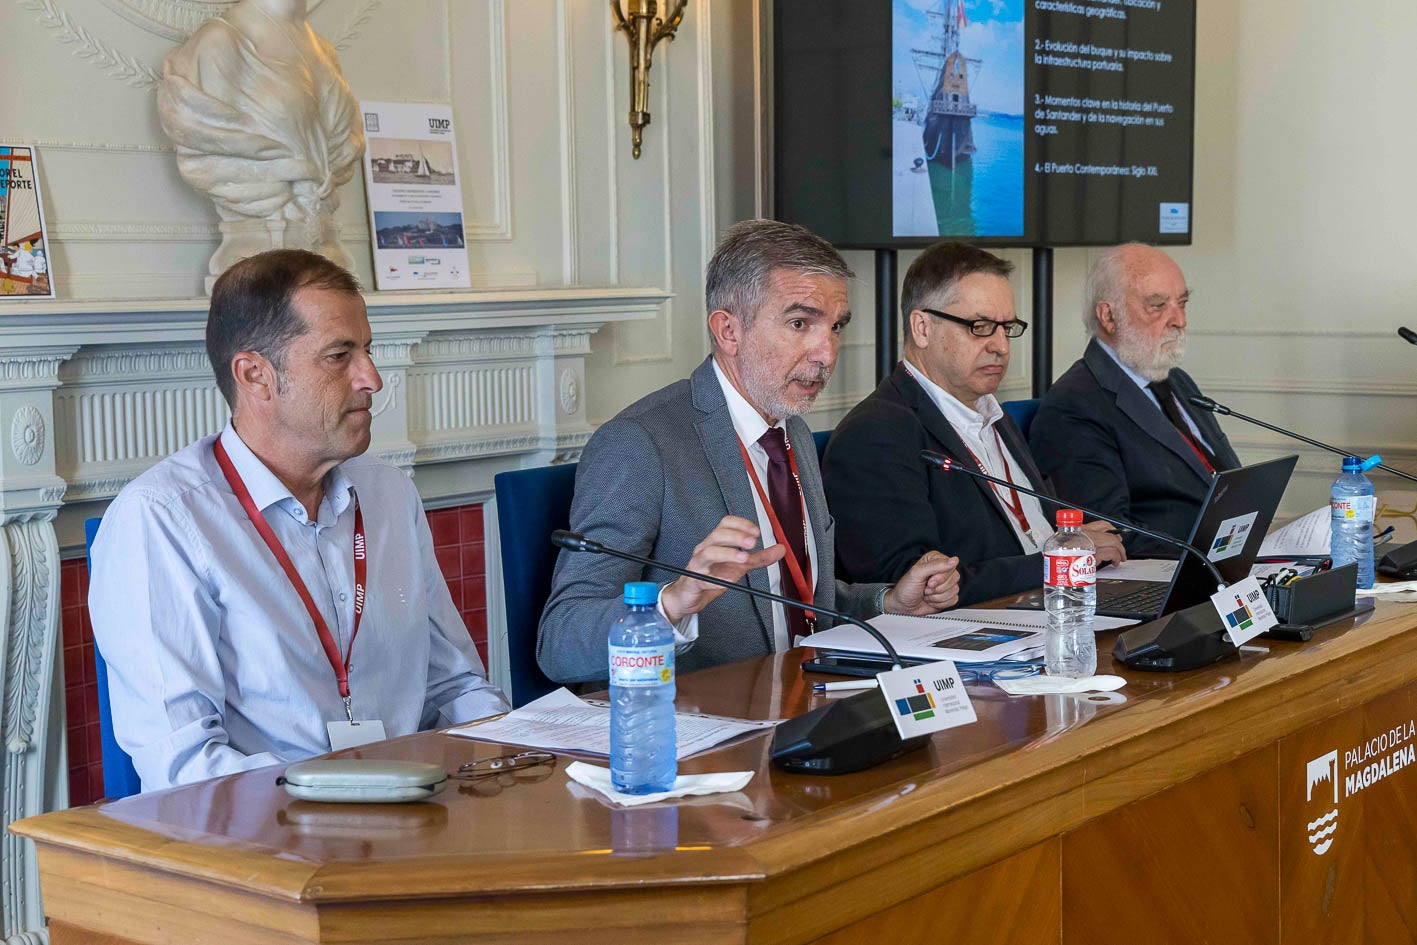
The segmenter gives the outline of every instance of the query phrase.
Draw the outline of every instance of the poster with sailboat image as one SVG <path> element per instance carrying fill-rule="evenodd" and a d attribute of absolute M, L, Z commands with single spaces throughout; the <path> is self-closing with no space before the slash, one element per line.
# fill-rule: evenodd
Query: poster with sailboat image
<path fill-rule="evenodd" d="M 39 180 L 36 170 L 36 155 L 33 148 L 0 144 L 0 297 L 54 298 L 54 289 L 44 222 Z"/>
<path fill-rule="evenodd" d="M 900 237 L 1020 237 L 1024 230 L 1024 0 L 892 0 L 893 235 Z"/>
<path fill-rule="evenodd" d="M 367 144 L 364 165 L 373 247 L 375 282 L 378 289 L 469 288 L 470 280 L 455 137 L 450 106 L 437 104 L 361 102 Z"/>

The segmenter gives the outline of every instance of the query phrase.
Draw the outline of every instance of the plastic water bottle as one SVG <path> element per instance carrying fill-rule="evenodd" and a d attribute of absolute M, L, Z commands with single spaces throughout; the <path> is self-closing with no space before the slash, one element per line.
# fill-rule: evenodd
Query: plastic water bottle
<path fill-rule="evenodd" d="M 1056 514 L 1057 530 L 1042 548 L 1044 560 L 1044 607 L 1047 621 L 1045 635 L 1045 666 L 1049 675 L 1073 677 L 1094 676 L 1097 660 L 1094 624 L 1096 593 L 1096 550 L 1093 541 L 1082 530 L 1082 512 L 1065 508 Z"/>
<path fill-rule="evenodd" d="M 1371 466 L 1356 457 L 1348 456 L 1343 459 L 1341 475 L 1334 482 L 1331 492 L 1331 535 L 1330 554 L 1334 568 L 1356 561 L 1358 565 L 1357 586 L 1361 588 L 1373 587 L 1374 579 L 1373 529 L 1375 509 L 1375 489 L 1364 473 Z M 1371 465 L 1376 465 L 1381 459 L 1375 456 Z"/>
<path fill-rule="evenodd" d="M 676 780 L 677 770 L 674 701 L 676 691 L 673 629 L 657 612 L 658 585 L 651 582 L 634 582 L 624 585 L 624 601 L 629 611 L 611 626 L 608 645 L 611 706 L 610 741 L 610 769 L 614 789 L 627 794 L 647 794 L 671 790 Z"/>

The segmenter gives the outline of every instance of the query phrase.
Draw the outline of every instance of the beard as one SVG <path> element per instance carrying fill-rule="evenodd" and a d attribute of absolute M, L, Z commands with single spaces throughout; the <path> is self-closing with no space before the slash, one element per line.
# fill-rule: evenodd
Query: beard
<path fill-rule="evenodd" d="M 812 408 L 817 396 L 831 377 L 832 367 L 807 363 L 796 365 L 785 379 L 778 373 L 768 357 L 764 357 L 756 344 L 749 343 L 747 337 L 739 359 L 739 372 L 747 399 L 758 409 L 770 417 L 780 420 L 803 414 Z M 793 382 L 819 385 L 815 391 L 807 394 L 794 389 Z"/>
<path fill-rule="evenodd" d="M 1182 363 L 1187 349 L 1187 337 L 1184 327 L 1170 330 L 1158 343 L 1131 329 L 1125 322 L 1120 322 L 1117 326 L 1113 339 L 1115 351 L 1123 363 L 1148 381 L 1158 381 L 1166 379 L 1171 371 Z"/>

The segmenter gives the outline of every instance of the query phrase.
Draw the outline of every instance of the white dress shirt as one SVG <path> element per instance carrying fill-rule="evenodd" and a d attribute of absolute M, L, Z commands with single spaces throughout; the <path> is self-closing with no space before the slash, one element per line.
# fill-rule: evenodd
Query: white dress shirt
<path fill-rule="evenodd" d="M 1038 484 L 1031 482 L 993 427 L 1003 416 L 1003 411 L 994 394 L 985 395 L 971 408 L 925 376 L 922 370 L 906 361 L 904 367 L 922 387 L 966 446 L 984 467 L 986 473 L 997 478 L 1009 480 L 1029 488 L 1038 489 Z M 1037 553 L 1053 531 L 1038 499 L 1021 492 L 1012 492 L 1020 500 L 1028 528 L 1024 529 L 1009 509 L 1011 495 L 1007 487 L 989 484 L 1006 509 L 1005 518 L 1019 541 L 1025 554 Z"/>
<path fill-rule="evenodd" d="M 1144 395 L 1165 415 L 1160 403 L 1155 394 L 1148 386 L 1150 382 L 1122 361 L 1117 352 L 1104 342 L 1097 338 L 1098 346 L 1112 358 L 1123 372 L 1136 384 L 1140 387 Z M 1185 408 L 1181 405 L 1180 412 L 1194 438 L 1204 446 L 1207 450 L 1211 450 L 1211 446 L 1202 435 L 1193 419 Z"/>
<path fill-rule="evenodd" d="M 712 366 L 727 403 L 736 434 L 745 447 L 764 490 L 768 489 L 768 455 L 758 441 L 769 429 L 767 422 L 726 377 L 715 358 Z M 796 641 L 787 639 L 789 631 L 783 604 L 771 603 L 774 652 L 796 645 Z M 773 529 L 765 507 L 755 488 L 751 488 L 757 521 L 761 531 L 761 543 L 764 548 L 774 545 L 780 540 Z M 802 512 L 807 534 L 806 543 L 814 589 L 819 582 L 817 551 L 811 519 L 804 500 Z M 682 646 L 698 639 L 698 623 L 697 614 L 681 619 L 675 629 L 676 643 Z M 782 595 L 784 566 L 780 562 L 766 568 L 771 593 Z M 775 425 L 786 433 L 785 420 L 779 420 Z M 662 601 L 659 609 L 663 615 Z"/>
<path fill-rule="evenodd" d="M 132 757 L 145 791 L 330 751 L 327 723 L 346 719 L 336 679 L 306 608 L 236 498 L 212 454 L 215 436 L 207 436 L 153 467 L 124 488 L 109 508 L 93 545 L 89 603 L 95 639 L 108 664 L 111 709 L 118 742 Z M 363 515 L 368 551 L 368 597 L 350 661 L 349 682 L 354 719 L 382 721 L 387 738 L 480 718 L 509 708 L 501 692 L 490 684 L 434 557 L 431 536 L 417 491 L 406 473 L 375 458 L 357 456 L 328 473 L 316 521 L 227 425 L 220 438 L 249 492 L 306 585 L 342 654 L 349 655 L 354 606 L 352 540 L 356 496 Z"/>

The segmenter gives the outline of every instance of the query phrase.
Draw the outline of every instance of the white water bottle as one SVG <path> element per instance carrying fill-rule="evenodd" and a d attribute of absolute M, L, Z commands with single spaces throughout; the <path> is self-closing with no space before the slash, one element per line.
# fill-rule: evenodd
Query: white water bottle
<path fill-rule="evenodd" d="M 1082 530 L 1082 512 L 1064 508 L 1056 514 L 1057 532 L 1044 544 L 1044 608 L 1046 616 L 1045 647 L 1045 665 L 1048 674 L 1079 678 L 1095 675 L 1097 658 L 1094 625 L 1096 593 L 1096 550 L 1093 541 Z"/>

